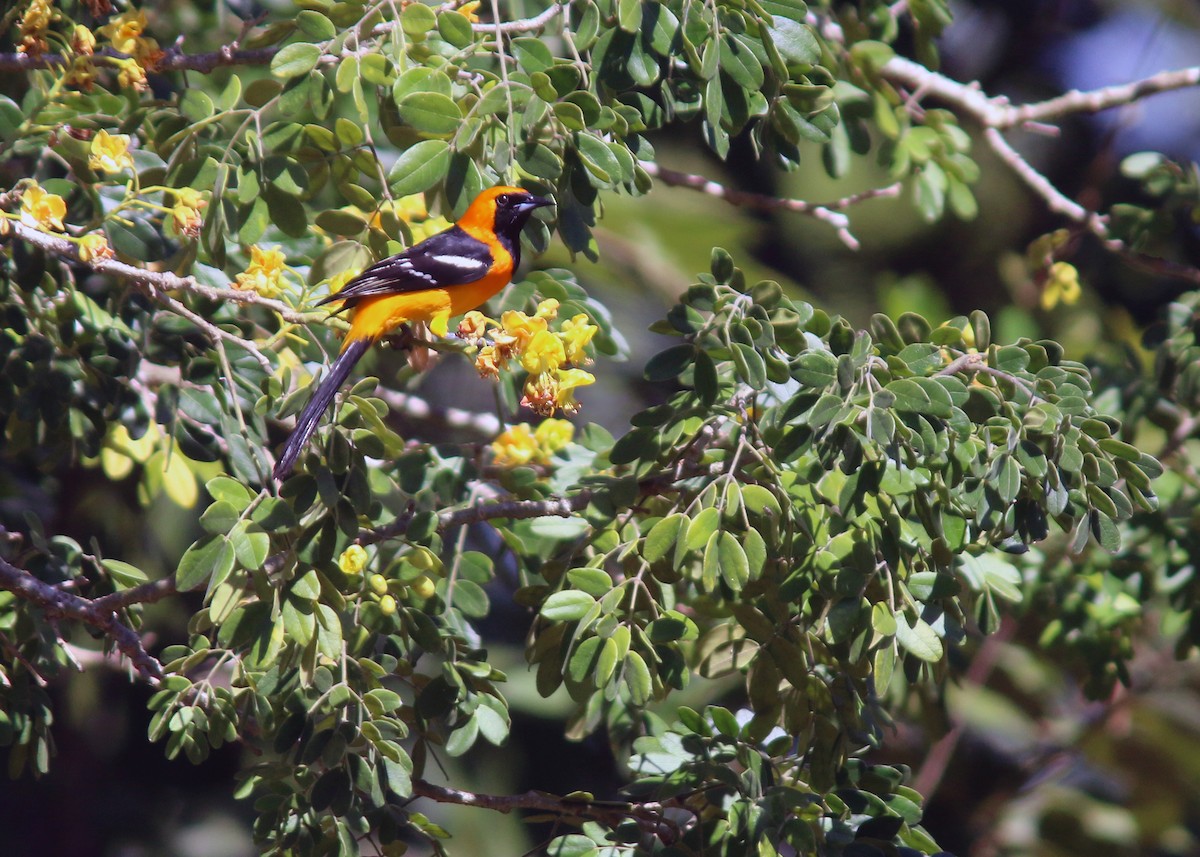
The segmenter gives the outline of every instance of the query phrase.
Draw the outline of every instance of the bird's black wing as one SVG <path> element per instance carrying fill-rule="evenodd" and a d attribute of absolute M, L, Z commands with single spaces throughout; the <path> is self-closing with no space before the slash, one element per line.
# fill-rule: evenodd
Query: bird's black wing
<path fill-rule="evenodd" d="M 472 237 L 459 227 L 455 226 L 429 238 L 401 253 L 375 263 L 341 289 L 320 302 L 345 301 L 350 305 L 369 296 L 415 292 L 476 282 L 487 274 L 494 261 L 489 246 Z"/>

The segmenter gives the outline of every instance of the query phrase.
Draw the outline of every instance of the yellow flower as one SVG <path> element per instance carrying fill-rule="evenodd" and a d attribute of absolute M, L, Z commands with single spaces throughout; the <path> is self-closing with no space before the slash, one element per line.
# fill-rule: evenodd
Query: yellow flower
<path fill-rule="evenodd" d="M 483 339 L 486 333 L 489 319 L 477 310 L 471 310 L 465 314 L 457 329 L 458 336 L 469 341 L 477 341 Z"/>
<path fill-rule="evenodd" d="M 487 345 L 480 349 L 475 358 L 475 366 L 481 378 L 498 378 L 500 370 L 504 367 L 507 360 L 503 359 L 494 345 Z"/>
<path fill-rule="evenodd" d="M 113 259 L 114 253 L 104 234 L 99 232 L 93 232 L 81 237 L 79 241 L 79 257 L 81 261 L 87 262 L 96 259 Z"/>
<path fill-rule="evenodd" d="M 521 311 L 510 310 L 503 313 L 500 320 L 502 330 L 497 332 L 492 338 L 501 354 L 506 357 L 523 352 L 529 343 L 537 333 L 547 330 L 547 320 L 536 316 L 531 318 Z"/>
<path fill-rule="evenodd" d="M 593 384 L 595 380 L 594 375 L 579 369 L 569 369 L 559 373 L 557 379 L 558 388 L 557 405 L 565 412 L 571 414 L 577 413 L 582 405 L 575 400 L 574 393 L 576 388 Z"/>
<path fill-rule="evenodd" d="M 521 365 L 528 373 L 539 374 L 556 370 L 565 362 L 566 356 L 562 341 L 554 334 L 546 330 L 542 330 L 535 334 L 521 354 Z"/>
<path fill-rule="evenodd" d="M 481 4 L 479 0 L 471 0 L 458 7 L 458 11 L 462 14 L 472 23 L 479 23 L 479 18 L 477 11 Z"/>
<path fill-rule="evenodd" d="M 557 419 L 546 419 L 536 427 L 534 435 L 540 449 L 547 457 L 570 443 L 574 435 L 574 425 L 567 420 Z"/>
<path fill-rule="evenodd" d="M 575 365 L 582 365 L 589 362 L 586 352 L 586 348 L 598 331 L 598 326 L 589 323 L 588 315 L 580 313 L 568 320 L 563 322 L 559 333 L 565 347 L 567 361 Z"/>
<path fill-rule="evenodd" d="M 1043 309 L 1048 310 L 1053 308 L 1060 302 L 1066 305 L 1074 305 L 1081 296 L 1081 287 L 1079 281 L 1077 269 L 1071 264 L 1066 262 L 1056 262 L 1050 266 L 1041 296 L 1040 302 Z"/>
<path fill-rule="evenodd" d="M 537 457 L 539 450 L 534 434 L 527 423 L 521 423 L 510 427 L 498 436 L 491 445 L 495 464 L 500 467 L 513 467 L 530 463 Z"/>
<path fill-rule="evenodd" d="M 558 387 L 557 376 L 553 373 L 548 372 L 536 375 L 530 375 L 525 384 L 520 404 L 543 416 L 551 416 L 557 407 Z"/>
<path fill-rule="evenodd" d="M 54 10 L 50 0 L 33 0 L 26 9 L 19 24 L 19 30 L 21 38 L 18 44 L 18 52 L 30 55 L 38 55 L 45 52 L 49 46 L 44 36 L 52 21 L 59 16 Z"/>
<path fill-rule="evenodd" d="M 133 159 L 128 150 L 130 139 L 129 135 L 114 135 L 103 129 L 93 137 L 90 147 L 89 166 L 93 169 L 103 172 L 115 173 L 133 167 Z"/>
<path fill-rule="evenodd" d="M 96 44 L 96 40 L 94 35 L 89 28 L 83 25 L 76 25 L 73 30 L 71 45 L 73 51 L 77 54 L 85 56 L 93 55 Z"/>
<path fill-rule="evenodd" d="M 135 59 L 115 60 L 118 67 L 118 83 L 121 87 L 134 89 L 138 91 L 143 91 L 148 88 L 148 83 L 145 70 Z"/>
<path fill-rule="evenodd" d="M 254 291 L 265 297 L 277 297 L 283 289 L 282 278 L 285 265 L 285 255 L 277 249 L 263 250 L 256 245 L 251 247 L 251 262 L 245 271 L 236 276 L 235 288 Z"/>
<path fill-rule="evenodd" d="M 349 575 L 360 575 L 367 565 L 368 555 L 365 549 L 360 545 L 352 544 L 341 553 L 338 560 L 338 566 L 343 573 Z"/>
<path fill-rule="evenodd" d="M 116 51 L 131 56 L 140 57 L 147 53 L 151 46 L 157 47 L 153 40 L 141 38 L 148 24 L 145 11 L 132 9 L 112 18 L 106 25 L 99 28 L 98 32 L 105 38 Z"/>
<path fill-rule="evenodd" d="M 208 205 L 201 192 L 189 187 L 170 189 L 175 198 L 171 213 L 176 232 L 193 238 L 198 236 L 203 219 L 200 211 Z"/>
<path fill-rule="evenodd" d="M 557 315 L 560 303 L 557 299 L 551 298 L 547 298 L 538 303 L 535 314 L 536 317 L 548 320 L 553 320 Z"/>
<path fill-rule="evenodd" d="M 34 181 L 21 195 L 20 222 L 26 226 L 37 229 L 45 230 L 64 231 L 63 219 L 66 213 L 66 205 L 61 196 L 47 192 Z"/>

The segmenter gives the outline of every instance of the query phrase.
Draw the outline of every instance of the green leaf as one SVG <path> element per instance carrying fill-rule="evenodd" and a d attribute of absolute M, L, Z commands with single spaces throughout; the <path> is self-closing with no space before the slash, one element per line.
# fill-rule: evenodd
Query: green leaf
<path fill-rule="evenodd" d="M 749 484 L 742 487 L 742 501 L 747 510 L 753 514 L 762 515 L 769 512 L 771 516 L 777 519 L 782 517 L 782 509 L 778 499 L 772 491 L 760 484 Z"/>
<path fill-rule="evenodd" d="M 328 41 L 336 36 L 336 29 L 330 19 L 320 12 L 308 8 L 299 12 L 296 16 L 296 23 L 301 32 L 315 41 Z"/>
<path fill-rule="evenodd" d="M 321 50 L 317 45 L 306 43 L 295 43 L 286 46 L 273 57 L 270 66 L 272 74 L 280 78 L 287 79 L 301 76 L 306 74 L 315 68 L 321 57 Z"/>
<path fill-rule="evenodd" d="M 642 706 L 649 702 L 652 696 L 653 686 L 651 673 L 643 657 L 638 652 L 630 652 L 625 661 L 624 680 L 630 694 L 630 698 L 634 705 Z"/>
<path fill-rule="evenodd" d="M 761 576 L 768 557 L 768 550 L 766 542 L 762 535 L 755 529 L 749 529 L 743 537 L 743 545 L 748 565 L 750 579 L 754 580 Z"/>
<path fill-rule="evenodd" d="M 214 113 L 214 105 L 212 99 L 203 90 L 196 88 L 190 88 L 185 90 L 180 102 L 180 112 L 193 122 L 198 122 L 209 118 Z"/>
<path fill-rule="evenodd" d="M 932 402 L 928 394 L 922 386 L 912 379 L 898 379 L 888 383 L 884 389 L 895 397 L 893 406 L 897 411 L 916 413 L 929 413 L 932 407 Z"/>
<path fill-rule="evenodd" d="M 684 524 L 689 520 L 683 513 L 674 513 L 655 523 L 646 536 L 642 551 L 643 558 L 648 562 L 653 563 L 664 557 L 674 548 Z"/>
<path fill-rule="evenodd" d="M 685 548 L 690 551 L 699 549 L 707 544 L 719 525 L 720 521 L 719 511 L 714 507 L 710 507 L 701 511 L 689 524 L 685 541 Z"/>
<path fill-rule="evenodd" d="M 463 115 L 458 105 L 448 96 L 439 93 L 427 92 L 418 92 L 404 98 L 398 107 L 398 112 L 403 120 L 417 130 L 434 135 L 450 137 L 463 121 Z M 420 4 L 411 4 L 405 11 L 417 8 Z"/>
<path fill-rule="evenodd" d="M 457 48 L 465 48 L 473 42 L 475 37 L 470 21 L 466 16 L 455 10 L 446 10 L 438 13 L 438 31 L 442 38 L 447 42 Z"/>
<path fill-rule="evenodd" d="M 436 27 L 437 21 L 434 10 L 430 7 L 421 3 L 411 3 L 404 7 L 401 16 L 401 25 L 405 34 L 412 37 L 420 37 Z"/>
<path fill-rule="evenodd" d="M 5 139 L 12 139 L 17 131 L 22 127 L 24 117 L 20 107 L 9 97 L 0 95 L 0 134 Z"/>
<path fill-rule="evenodd" d="M 405 196 L 425 191 L 437 184 L 445 177 L 450 165 L 450 148 L 446 142 L 441 140 L 429 140 L 420 142 L 404 151 L 393 165 L 388 174 L 389 187 L 395 196 Z"/>
<path fill-rule="evenodd" d="M 613 587 L 613 581 L 609 573 L 601 569 L 588 567 L 572 569 L 567 573 L 568 580 L 573 587 L 597 598 L 607 594 Z"/>
<path fill-rule="evenodd" d="M 753 348 L 740 342 L 733 343 L 732 351 L 734 364 L 740 378 L 753 390 L 764 390 L 767 383 L 766 366 L 762 356 Z"/>
<path fill-rule="evenodd" d="M 232 505 L 239 513 L 247 507 L 253 498 L 251 491 L 240 482 L 226 475 L 220 475 L 208 481 L 205 486 L 209 494 L 216 500 Z"/>
<path fill-rule="evenodd" d="M 719 47 L 720 68 L 739 85 L 748 90 L 757 90 L 762 87 L 765 79 L 762 66 L 749 47 L 730 33 L 724 33 L 721 37 Z"/>
<path fill-rule="evenodd" d="M 746 552 L 735 536 L 726 530 L 719 533 L 717 547 L 719 568 L 722 579 L 733 592 L 740 592 L 750 578 L 750 570 Z"/>
<path fill-rule="evenodd" d="M 291 593 L 300 598 L 310 601 L 314 601 L 319 598 L 321 589 L 319 577 L 315 569 L 311 569 L 302 576 L 294 581 L 291 588 Z"/>
<path fill-rule="evenodd" d="M 542 605 L 540 612 L 543 617 L 551 621 L 557 622 L 575 621 L 581 619 L 596 602 L 594 597 L 585 592 L 577 590 L 564 590 L 551 594 Z"/>
<path fill-rule="evenodd" d="M 641 26 L 643 17 L 641 0 L 618 0 L 618 24 L 620 29 L 628 33 L 636 33 Z"/>
<path fill-rule="evenodd" d="M 541 39 L 532 37 L 515 38 L 511 43 L 513 54 L 521 68 L 527 73 L 531 75 L 538 72 L 544 72 L 554 64 L 554 58 L 549 48 Z"/>
<path fill-rule="evenodd" d="M 916 618 L 914 624 L 909 624 L 909 617 L 898 617 L 896 632 L 896 639 L 905 650 L 922 660 L 928 662 L 935 662 L 941 659 L 943 652 L 942 642 L 933 629 L 924 619 Z"/>
<path fill-rule="evenodd" d="M 236 558 L 243 568 L 250 570 L 255 570 L 262 567 L 267 558 L 270 546 L 269 536 L 255 523 L 243 520 L 237 523 L 229 532 L 228 538 L 234 549 Z"/>
<path fill-rule="evenodd" d="M 830 353 L 822 351 L 809 351 L 800 355 L 792 372 L 792 377 L 803 386 L 820 389 L 828 386 L 836 379 L 837 361 Z"/>
<path fill-rule="evenodd" d="M 180 560 L 176 573 L 176 587 L 181 591 L 188 591 L 200 588 L 211 579 L 219 582 L 229 575 L 235 565 L 235 553 L 228 539 L 219 535 L 212 535 L 199 540 L 191 545 Z"/>
<path fill-rule="evenodd" d="M 819 62 L 821 54 L 820 44 L 811 28 L 799 20 L 784 16 L 775 16 L 773 25 L 769 30 L 769 36 L 785 60 L 791 64 L 814 65 Z"/>
<path fill-rule="evenodd" d="M 101 563 L 121 589 L 137 585 L 148 581 L 148 576 L 140 569 L 129 563 L 118 560 L 104 559 Z"/>
<path fill-rule="evenodd" d="M 611 184 L 621 171 L 621 165 L 613 153 L 603 141 L 588 133 L 574 133 L 573 138 L 577 155 L 588 173 L 590 182 L 603 186 Z"/>
<path fill-rule="evenodd" d="M 657 354 L 647 362 L 644 372 L 645 378 L 652 382 L 662 382 L 679 376 L 695 360 L 696 350 L 692 344 L 682 344 L 667 349 Z"/>

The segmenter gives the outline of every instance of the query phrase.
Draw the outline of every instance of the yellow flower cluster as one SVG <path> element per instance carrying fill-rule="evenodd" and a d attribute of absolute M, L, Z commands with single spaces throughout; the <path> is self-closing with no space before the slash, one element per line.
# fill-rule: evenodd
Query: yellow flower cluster
<path fill-rule="evenodd" d="M 251 263 L 244 271 L 236 276 L 234 287 L 238 289 L 254 291 L 266 298 L 278 297 L 283 288 L 282 278 L 285 268 L 285 255 L 278 249 L 263 249 L 254 244 L 251 248 Z"/>
<path fill-rule="evenodd" d="M 1073 264 L 1059 261 L 1052 264 L 1049 268 L 1040 298 L 1040 303 L 1043 309 L 1048 310 L 1052 309 L 1061 302 L 1065 305 L 1074 305 L 1082 295 L 1078 271 Z"/>
<path fill-rule="evenodd" d="M 189 237 L 198 237 L 203 220 L 201 210 L 208 205 L 201 192 L 189 187 L 185 187 L 170 190 L 175 198 L 171 213 L 174 226 L 179 234 Z"/>
<path fill-rule="evenodd" d="M 62 219 L 66 213 L 66 204 L 63 198 L 42 188 L 36 181 L 31 181 L 22 193 L 19 220 L 24 225 L 39 230 L 65 231 Z"/>
<path fill-rule="evenodd" d="M 45 37 L 51 22 L 59 16 L 50 0 L 32 0 L 26 8 L 18 25 L 20 37 L 17 46 L 18 52 L 32 56 L 37 56 L 49 50 L 49 45 Z"/>
<path fill-rule="evenodd" d="M 563 448 L 573 439 L 574 427 L 569 421 L 558 419 L 547 419 L 532 430 L 528 423 L 522 423 L 511 426 L 498 436 L 492 443 L 493 461 L 497 466 L 508 468 L 532 463 L 548 464 L 553 453 Z"/>
<path fill-rule="evenodd" d="M 114 252 L 103 233 L 93 232 L 82 236 L 79 240 L 79 256 L 81 261 L 87 262 L 99 259 L 108 259 L 113 258 Z"/>
<path fill-rule="evenodd" d="M 1041 286 L 1040 305 L 1045 310 L 1050 310 L 1059 304 L 1072 305 L 1078 301 L 1082 293 L 1077 270 L 1071 263 L 1055 260 L 1056 256 L 1064 255 L 1072 240 L 1072 233 L 1066 229 L 1059 229 L 1043 235 L 1031 242 L 1026 251 L 1026 262 L 1034 274 L 1034 280 Z"/>
<path fill-rule="evenodd" d="M 121 86 L 141 90 L 147 88 L 146 69 L 153 70 L 165 55 L 155 40 L 144 35 L 148 21 L 144 11 L 131 9 L 113 18 L 96 32 L 106 39 L 114 50 L 130 58 L 114 61 L 118 69 L 118 81 Z"/>
<path fill-rule="evenodd" d="M 573 414 L 581 407 L 575 399 L 575 389 L 594 383 L 594 376 L 578 367 L 590 362 L 585 349 L 599 330 L 583 313 L 565 320 L 557 331 L 550 329 L 550 323 L 558 316 L 559 302 L 552 298 L 541 301 L 532 317 L 521 311 L 506 311 L 497 322 L 476 311 L 467 312 L 458 329 L 458 335 L 480 347 L 474 364 L 482 377 L 497 377 L 514 359 L 528 374 L 521 404 L 544 416 L 551 416 L 557 408 Z"/>
<path fill-rule="evenodd" d="M 89 155 L 89 166 L 93 169 L 101 172 L 116 173 L 133 167 L 133 159 L 129 151 L 130 135 L 111 134 L 106 130 L 102 129 L 92 138 Z"/>

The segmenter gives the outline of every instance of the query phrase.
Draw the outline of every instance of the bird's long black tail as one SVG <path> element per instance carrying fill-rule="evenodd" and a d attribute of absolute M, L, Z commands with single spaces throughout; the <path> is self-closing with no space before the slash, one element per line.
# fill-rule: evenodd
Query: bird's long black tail
<path fill-rule="evenodd" d="M 299 416 L 292 433 L 285 443 L 274 470 L 274 478 L 281 481 L 290 475 L 297 460 L 319 423 L 322 416 L 328 408 L 352 369 L 370 347 L 371 341 L 367 339 L 354 339 L 346 344 L 333 363 Z"/>

